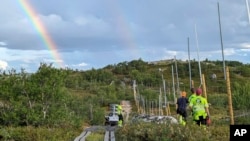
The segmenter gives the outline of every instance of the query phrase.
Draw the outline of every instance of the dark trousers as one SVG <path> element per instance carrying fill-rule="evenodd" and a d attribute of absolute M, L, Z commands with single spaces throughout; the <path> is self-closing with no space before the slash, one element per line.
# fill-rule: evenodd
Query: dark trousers
<path fill-rule="evenodd" d="M 201 126 L 199 125 L 206 125 L 206 120 L 207 119 L 203 118 L 203 116 L 199 116 L 199 120 L 195 120 L 196 124 L 197 122 L 197 125 Z"/>
<path fill-rule="evenodd" d="M 119 119 L 119 120 L 123 121 L 123 117 L 122 114 L 120 114 L 118 115 Z"/>
<path fill-rule="evenodd" d="M 187 115 L 187 111 L 184 109 L 177 109 L 177 114 L 181 115 L 186 122 Z"/>

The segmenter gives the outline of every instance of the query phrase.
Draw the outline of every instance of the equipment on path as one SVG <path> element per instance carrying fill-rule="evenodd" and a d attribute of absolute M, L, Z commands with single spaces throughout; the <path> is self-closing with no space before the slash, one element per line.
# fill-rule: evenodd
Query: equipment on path
<path fill-rule="evenodd" d="M 105 117 L 105 125 L 108 125 L 113 126 L 118 125 L 119 118 L 117 106 L 119 105 L 117 104 L 110 104 L 109 110 L 110 110 L 109 114 L 106 116 Z"/>

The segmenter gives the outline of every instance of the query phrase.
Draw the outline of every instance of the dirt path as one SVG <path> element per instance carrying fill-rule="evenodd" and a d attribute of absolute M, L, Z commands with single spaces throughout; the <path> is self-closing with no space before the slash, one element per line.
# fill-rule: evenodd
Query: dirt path
<path fill-rule="evenodd" d="M 132 110 L 132 105 L 131 107 L 130 101 L 129 101 L 124 100 L 120 102 L 121 106 L 122 106 L 123 112 L 124 121 L 125 123 L 128 122 L 129 116 Z"/>

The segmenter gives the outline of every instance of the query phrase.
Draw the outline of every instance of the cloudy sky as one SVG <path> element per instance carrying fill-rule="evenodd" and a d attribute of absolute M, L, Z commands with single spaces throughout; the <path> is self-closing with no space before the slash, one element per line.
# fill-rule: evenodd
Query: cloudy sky
<path fill-rule="evenodd" d="M 250 53 L 250 26 L 246 4 L 246 0 L 149 0 L 0 0 L 0 69 L 5 70 L 14 69 L 19 70 L 22 68 L 29 72 L 35 72 L 41 63 L 53 63 L 55 67 L 67 67 L 80 70 L 96 69 L 126 61 L 136 60 L 140 58 L 145 61 L 153 61 L 176 58 L 183 60 L 188 60 L 188 39 L 189 37 L 190 55 L 190 59 L 197 59 L 199 54 L 200 61 L 207 58 L 210 60 L 222 60 L 222 56 L 218 12 L 218 2 L 219 2 L 224 55 L 225 60 L 234 60 L 246 63 L 250 63 L 249 59 Z"/>

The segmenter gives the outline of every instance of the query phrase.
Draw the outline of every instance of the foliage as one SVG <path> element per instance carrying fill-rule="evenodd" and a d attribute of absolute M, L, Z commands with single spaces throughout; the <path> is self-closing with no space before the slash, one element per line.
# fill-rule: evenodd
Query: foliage
<path fill-rule="evenodd" d="M 247 82 L 243 84 L 239 84 L 238 82 L 234 82 L 232 88 L 232 97 L 234 108 L 238 109 L 236 110 L 242 109 L 240 110 L 245 110 L 249 109 L 250 105 L 249 101 L 248 101 L 250 98 L 250 83 L 248 82 Z"/>
<path fill-rule="evenodd" d="M 177 124 L 160 124 L 144 123 L 141 123 L 137 124 L 131 124 L 125 125 L 125 127 L 118 129 L 116 133 L 116 139 L 120 141 L 131 141 L 129 140 L 138 141 L 197 141 L 201 140 L 205 141 L 209 141 L 213 140 L 214 141 L 229 140 L 229 126 L 224 126 L 226 125 L 220 126 L 218 129 L 218 126 L 212 126 L 208 127 L 205 129 L 194 124 L 187 124 L 187 126 L 181 126 Z"/>
<path fill-rule="evenodd" d="M 0 71 L 0 123 L 2 126 L 0 132 L 0 138 L 7 140 L 70 140 L 79 135 L 85 125 L 103 125 L 105 112 L 105 108 L 111 103 L 118 103 L 123 99 L 133 101 L 132 81 L 136 80 L 139 94 L 148 100 L 157 100 L 159 95 L 159 88 L 162 87 L 162 75 L 166 81 L 167 91 L 171 94 L 172 85 L 172 72 L 171 67 L 175 65 L 172 60 L 161 61 L 160 63 L 150 64 L 140 59 L 129 62 L 123 62 L 113 65 L 109 65 L 101 69 L 95 69 L 84 71 L 54 68 L 52 64 L 47 64 L 41 63 L 37 71 L 31 74 L 27 73 L 22 68 L 19 74 L 16 70 Z M 202 71 L 206 77 L 206 81 L 209 94 L 208 99 L 211 105 L 211 113 L 219 116 L 215 118 L 214 122 L 221 126 L 211 126 L 209 133 L 214 140 L 223 140 L 227 138 L 228 128 L 225 121 L 216 120 L 223 116 L 228 114 L 225 108 L 227 104 L 225 81 L 221 81 L 223 78 L 223 73 L 221 65 L 222 61 L 211 61 L 207 60 L 201 63 Z M 188 138 L 193 141 L 192 133 L 201 134 L 200 130 L 196 131 L 196 127 L 188 126 L 186 132 L 185 128 L 176 126 L 170 127 L 166 125 L 162 126 L 138 124 L 134 125 L 128 124 L 118 131 L 125 134 L 119 134 L 121 141 L 126 139 L 137 140 L 145 139 L 152 140 L 168 139 L 175 140 L 184 140 Z M 226 61 L 233 71 L 229 72 L 233 82 L 232 89 L 233 106 L 239 113 L 246 109 L 250 106 L 248 102 L 250 89 L 247 80 L 249 76 L 249 65 L 245 65 L 236 61 Z M 184 90 L 189 87 L 189 75 L 188 62 L 177 60 L 179 79 L 182 84 L 180 88 Z M 199 73 L 198 64 L 193 59 L 191 62 L 192 80 L 194 80 L 195 86 L 199 85 Z M 241 117 L 236 120 L 237 123 L 249 123 L 249 117 Z M 216 80 L 209 78 L 214 72 L 219 77 Z M 207 135 L 200 139 L 206 140 L 210 137 Z M 172 95 L 167 98 L 173 100 Z M 154 135 L 154 139 L 147 135 Z M 159 72 L 160 67 L 163 71 Z"/>
<path fill-rule="evenodd" d="M 23 72 L 19 74 L 10 73 L 8 79 L 2 80 L 1 83 L 1 91 L 0 95 L 4 102 L 5 100 L 7 105 L 0 108 L 0 113 L 1 117 L 0 120 L 3 125 L 30 125 L 37 126 L 47 124 L 64 121 L 67 116 L 65 105 L 67 105 L 67 96 L 63 87 L 64 85 L 64 79 L 66 75 L 64 72 L 54 68 L 50 65 L 42 64 L 37 72 L 37 73 L 28 76 Z M 8 97 L 4 97 L 7 93 Z"/>
<path fill-rule="evenodd" d="M 93 133 L 89 135 L 85 140 L 86 141 L 103 141 L 104 139 L 104 138 L 103 134 L 95 133 Z"/>
<path fill-rule="evenodd" d="M 0 127 L 0 140 L 4 140 L 8 141 L 12 140 L 17 141 L 57 141 L 66 141 L 73 140 L 78 134 L 79 130 L 75 128 L 70 128 L 70 130 L 67 129 L 69 128 L 57 128 L 39 127 L 28 126 L 26 127 Z"/>
<path fill-rule="evenodd" d="M 105 113 L 105 109 L 104 108 L 94 107 L 95 110 L 93 112 L 93 117 L 91 121 L 90 122 L 91 125 L 103 125 L 105 121 L 104 117 Z"/>
<path fill-rule="evenodd" d="M 226 106 L 228 103 L 228 96 L 224 94 L 208 94 L 208 101 L 211 105 L 211 106 L 215 107 L 219 107 L 226 108 Z"/>
<path fill-rule="evenodd" d="M 104 139 L 104 133 L 106 132 L 102 131 L 97 131 L 92 133 L 86 137 L 85 141 L 103 141 Z"/>

